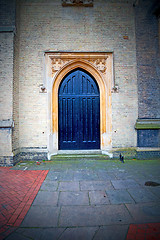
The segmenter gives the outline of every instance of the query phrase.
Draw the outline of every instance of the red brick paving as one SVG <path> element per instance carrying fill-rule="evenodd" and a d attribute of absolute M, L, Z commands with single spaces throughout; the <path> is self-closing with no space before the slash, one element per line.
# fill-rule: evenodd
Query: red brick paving
<path fill-rule="evenodd" d="M 126 240 L 160 240 L 160 223 L 149 223 L 145 224 L 131 224 L 129 228 Z"/>
<path fill-rule="evenodd" d="M 48 170 L 29 170 L 25 171 L 21 170 L 11 170 L 10 167 L 0 167 L 0 223 L 0 240 L 4 239 L 8 235 L 13 231 L 14 231 L 16 227 L 20 226 L 20 225 L 28 211 L 41 186 L 41 185 L 46 177 Z"/>

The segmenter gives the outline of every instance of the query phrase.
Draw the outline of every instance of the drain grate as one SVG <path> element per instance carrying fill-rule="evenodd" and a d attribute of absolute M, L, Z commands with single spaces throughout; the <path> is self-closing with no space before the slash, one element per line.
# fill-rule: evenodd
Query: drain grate
<path fill-rule="evenodd" d="M 156 186 L 160 186 L 160 183 L 155 182 L 151 181 L 147 181 L 146 183 L 145 181 L 145 186 L 151 186 L 155 187 Z"/>

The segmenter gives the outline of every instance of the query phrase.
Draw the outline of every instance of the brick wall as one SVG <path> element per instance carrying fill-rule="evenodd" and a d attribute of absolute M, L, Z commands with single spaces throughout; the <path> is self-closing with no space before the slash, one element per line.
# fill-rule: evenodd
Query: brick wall
<path fill-rule="evenodd" d="M 16 9 L 16 31 L 14 39 L 14 64 L 13 75 L 14 79 L 13 86 L 13 116 L 14 124 L 12 141 L 14 154 L 17 154 L 19 150 L 19 45 L 20 37 L 19 39 L 20 31 L 20 22 L 19 24 L 20 19 L 19 14 L 20 16 L 20 8 L 19 4 L 17 4 Z"/>
<path fill-rule="evenodd" d="M 139 119 L 156 119 L 160 118 L 160 67 L 159 34 L 158 18 L 155 13 L 158 7 L 158 1 L 154 1 L 148 0 L 145 1 L 141 0 L 135 8 L 136 18 L 136 36 L 137 56 L 138 90 L 138 101 L 139 99 L 138 115 Z M 137 147 L 151 147 L 153 148 L 160 147 L 160 129 L 154 129 L 138 129 Z"/>
<path fill-rule="evenodd" d="M 14 28 L 15 24 L 15 0 L 0 0 L 0 27 L 2 27 L 3 25 L 4 28 L 13 26 Z"/>
<path fill-rule="evenodd" d="M 0 164 L 10 164 L 13 158 L 12 149 L 12 131 L 13 109 L 13 64 L 14 36 L 15 12 L 14 6 L 15 2 L 10 0 L 3 1 L 1 0 L 0 3 L 0 62 L 1 76 L 0 81 L 1 85 L 0 90 Z"/>
<path fill-rule="evenodd" d="M 47 107 L 50 96 L 45 93 L 39 93 L 40 86 L 44 80 L 44 52 L 49 50 L 60 52 L 113 52 L 114 56 L 114 80 L 119 89 L 117 93 L 112 93 L 112 148 L 125 148 L 137 146 L 137 133 L 134 127 L 137 118 L 160 118 L 160 105 L 159 93 L 160 79 L 158 33 L 158 19 L 154 14 L 153 0 L 139 0 L 134 8 L 132 0 L 94 0 L 94 7 L 62 7 L 60 0 L 17 0 L 17 9 L 14 0 L 0 0 L 0 61 L 1 77 L 0 100 L 0 160 L 7 164 L 12 163 L 13 153 L 18 153 L 18 151 L 33 151 L 42 153 L 47 150 L 48 138 L 48 131 L 47 133 L 48 122 Z M 157 136 L 156 148 L 159 144 L 159 132 L 148 132 L 152 139 L 145 139 L 151 148 L 153 136 Z M 14 120 L 14 129 L 12 126 L 12 120 Z M 137 88 L 137 75 L 138 77 L 138 91 Z M 139 138 L 138 141 L 144 140 Z"/>
<path fill-rule="evenodd" d="M 139 112 L 139 118 L 160 118 L 160 60 L 158 38 L 158 18 L 154 14 L 154 1 L 148 0 L 143 1 L 141 0 L 135 9 L 136 17 L 136 35 L 137 57 L 138 83 Z"/>
<path fill-rule="evenodd" d="M 0 81 L 1 85 L 0 90 L 0 163 L 6 162 L 6 158 L 7 156 L 7 161 L 8 165 L 11 157 L 12 160 L 12 131 L 11 126 L 7 127 L 8 128 L 4 127 L 5 123 L 3 123 L 8 121 L 9 120 L 13 121 L 12 120 L 12 110 L 13 104 L 12 106 L 13 79 L 13 33 L 3 32 L 5 33 L 0 33 L 0 50 L 1 48 L 0 61 L 1 77 Z"/>
<path fill-rule="evenodd" d="M 34 1 L 26 0 L 22 0 L 20 7 L 20 40 L 19 63 L 19 141 L 20 147 L 30 148 L 33 147 L 38 148 L 47 147 L 47 94 L 43 94 L 39 93 L 39 85 L 43 83 L 43 56 L 45 50 L 73 52 L 81 51 L 102 52 L 114 51 L 114 63 L 115 81 L 119 88 L 119 93 L 112 93 L 113 141 L 113 147 L 127 147 L 136 146 L 136 133 L 134 126 L 137 116 L 137 92 L 135 32 L 134 11 L 131 0 L 127 1 L 101 0 L 94 0 L 94 7 L 62 7 L 60 0 Z"/>
<path fill-rule="evenodd" d="M 0 56 L 1 60 L 0 63 L 1 75 L 1 79 L 0 98 L 0 103 L 1 101 L 0 110 L 0 119 L 3 120 L 12 119 L 12 97 L 13 77 L 13 37 L 14 37 L 13 33 L 3 32 L 5 33 L 0 33 L 0 40 L 1 52 Z"/>

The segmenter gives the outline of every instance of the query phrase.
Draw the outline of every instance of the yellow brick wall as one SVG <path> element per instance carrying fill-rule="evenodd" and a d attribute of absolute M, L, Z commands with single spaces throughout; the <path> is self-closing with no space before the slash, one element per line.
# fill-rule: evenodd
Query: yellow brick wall
<path fill-rule="evenodd" d="M 12 133 L 11 124 L 13 120 L 13 38 L 14 36 L 12 32 L 2 32 L 4 33 L 0 33 L 0 67 L 1 71 L 0 76 L 0 164 L 4 162 L 4 157 L 6 157 L 10 159 L 10 156 L 12 159 Z M 11 122 L 9 124 L 5 124 L 9 122 Z M 5 160 L 6 164 L 8 160 L 7 161 Z M 7 125 L 8 127 L 5 126 Z"/>
<path fill-rule="evenodd" d="M 94 0 L 94 7 L 62 7 L 60 0 L 33 0 L 21 0 L 20 7 L 19 66 L 18 86 L 19 90 L 19 113 L 19 144 L 20 148 L 38 148 L 47 147 L 47 93 L 39 93 L 39 85 L 43 83 L 43 61 L 44 51 L 48 50 L 64 52 L 114 52 L 114 64 L 115 82 L 119 87 L 119 93 L 112 93 L 112 112 L 113 126 L 112 143 L 113 147 L 124 147 L 136 146 L 136 134 L 134 127 L 137 117 L 137 87 L 136 64 L 135 26 L 134 17 L 134 9 L 132 5 L 132 1 Z"/>
<path fill-rule="evenodd" d="M 12 119 L 12 110 L 13 106 L 12 105 L 13 81 L 13 36 L 14 38 L 13 33 L 7 32 L 5 32 L 0 34 L 0 47 L 1 51 L 0 58 L 0 67 L 1 71 L 0 82 L 1 85 L 0 90 L 0 120 L 5 120 Z"/>

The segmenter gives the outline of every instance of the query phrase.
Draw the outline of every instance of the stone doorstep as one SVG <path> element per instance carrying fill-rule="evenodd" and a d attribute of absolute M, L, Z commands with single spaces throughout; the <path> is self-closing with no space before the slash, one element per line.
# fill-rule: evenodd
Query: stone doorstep
<path fill-rule="evenodd" d="M 58 155 L 95 155 L 102 154 L 102 151 L 100 150 L 58 150 Z"/>

